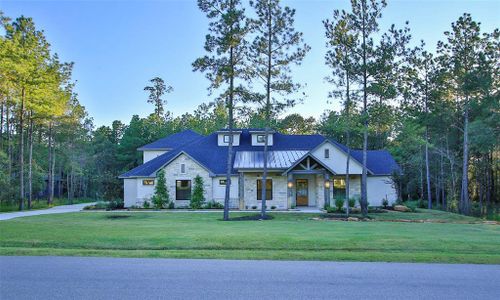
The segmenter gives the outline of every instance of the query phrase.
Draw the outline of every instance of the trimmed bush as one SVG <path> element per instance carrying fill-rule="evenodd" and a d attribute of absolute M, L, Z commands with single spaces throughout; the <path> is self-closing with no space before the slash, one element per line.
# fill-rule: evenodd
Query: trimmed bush
<path fill-rule="evenodd" d="M 224 205 L 218 202 L 214 201 L 210 201 L 205 204 L 203 208 L 208 209 L 223 209 L 224 207 Z"/>
<path fill-rule="evenodd" d="M 149 209 L 151 204 L 150 203 L 148 200 L 145 200 L 143 204 L 143 208 L 148 209 Z"/>
<path fill-rule="evenodd" d="M 382 201 L 382 206 L 385 208 L 387 208 L 389 204 L 387 197 L 386 199 L 385 197 Z"/>
<path fill-rule="evenodd" d="M 351 198 L 348 200 L 348 204 L 350 208 L 351 208 L 355 207 L 357 200 L 356 198 Z"/>
<path fill-rule="evenodd" d="M 170 200 L 168 190 L 166 184 L 165 174 L 164 170 L 161 170 L 157 175 L 157 181 L 155 187 L 155 191 L 151 199 L 156 209 L 161 209 L 167 206 L 170 202 Z"/>
<path fill-rule="evenodd" d="M 204 201 L 205 203 L 204 190 L 204 182 L 202 177 L 198 175 L 194 178 L 194 183 L 192 195 L 190 202 L 190 207 L 193 209 L 198 209 L 202 208 Z"/>
<path fill-rule="evenodd" d="M 338 211 L 340 212 L 344 206 L 345 200 L 345 198 L 340 196 L 337 196 L 335 199 L 335 206 L 337 210 Z"/>

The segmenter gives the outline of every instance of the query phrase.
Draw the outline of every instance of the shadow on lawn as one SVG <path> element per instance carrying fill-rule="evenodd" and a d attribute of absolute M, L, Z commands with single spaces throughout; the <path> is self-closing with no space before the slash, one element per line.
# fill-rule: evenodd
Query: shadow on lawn
<path fill-rule="evenodd" d="M 263 220 L 260 215 L 261 214 L 255 214 L 253 215 L 249 215 L 237 217 L 230 217 L 228 221 L 259 221 Z M 274 217 L 270 215 L 266 214 L 266 216 L 264 220 L 270 220 L 274 219 Z M 221 221 L 223 221 L 223 219 L 218 219 Z"/>

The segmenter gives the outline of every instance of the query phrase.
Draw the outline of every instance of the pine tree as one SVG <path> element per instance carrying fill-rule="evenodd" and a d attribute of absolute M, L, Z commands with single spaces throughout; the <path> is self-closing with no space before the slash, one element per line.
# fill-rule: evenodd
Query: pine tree
<path fill-rule="evenodd" d="M 198 6 L 202 12 L 204 12 L 210 20 L 209 29 L 209 33 L 206 37 L 205 48 L 209 55 L 197 59 L 193 64 L 194 70 L 204 72 L 210 83 L 209 91 L 211 92 L 217 89 L 224 88 L 219 98 L 225 100 L 228 113 L 228 118 L 227 122 L 228 128 L 229 140 L 226 165 L 226 183 L 223 220 L 229 220 L 229 208 L 232 167 L 233 145 L 234 113 L 235 102 L 244 95 L 246 94 L 244 86 L 237 83 L 238 79 L 248 79 L 247 65 L 244 55 L 246 47 L 245 37 L 248 32 L 248 29 L 243 7 L 240 0 L 198 0 Z"/>
<path fill-rule="evenodd" d="M 295 10 L 286 6 L 282 8 L 279 0 L 257 0 L 249 2 L 257 14 L 257 19 L 252 20 L 252 29 L 256 36 L 250 48 L 249 55 L 254 67 L 253 74 L 257 79 L 262 81 L 265 89 L 264 95 L 255 97 L 262 103 L 265 120 L 265 133 L 262 186 L 266 187 L 268 167 L 267 169 L 268 141 L 271 119 L 288 107 L 294 106 L 299 99 L 287 98 L 279 99 L 283 96 L 288 96 L 299 89 L 300 85 L 292 81 L 290 65 L 299 65 L 310 48 L 303 40 L 302 33 L 295 30 L 294 25 Z M 265 219 L 266 209 L 266 189 L 262 188 L 261 218 Z"/>

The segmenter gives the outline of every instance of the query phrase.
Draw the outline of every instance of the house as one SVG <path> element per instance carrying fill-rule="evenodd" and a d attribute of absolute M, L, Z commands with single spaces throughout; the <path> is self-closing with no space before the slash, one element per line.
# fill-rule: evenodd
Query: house
<path fill-rule="evenodd" d="M 230 138 L 228 129 L 223 129 L 206 136 L 200 135 L 192 131 L 188 130 L 161 139 L 138 149 L 143 152 L 144 163 L 120 176 L 124 181 L 124 201 L 126 207 L 140 206 L 153 195 L 157 171 L 164 169 L 168 190 L 177 207 L 188 207 L 193 181 L 196 176 L 200 174 L 204 181 L 205 198 L 209 201 L 224 202 L 225 193 L 228 143 Z M 272 131 L 268 135 L 268 179 L 265 185 L 267 206 L 279 209 L 287 209 L 297 206 L 324 207 L 325 201 L 330 201 L 337 195 L 344 195 L 347 154 L 346 146 L 320 135 L 288 135 Z M 237 209 L 261 207 L 261 182 L 265 133 L 263 129 L 235 129 L 233 133 L 233 151 L 231 176 L 230 208 Z M 367 197 L 370 205 L 379 206 L 385 198 L 391 203 L 396 201 L 397 195 L 390 175 L 399 168 L 392 156 L 386 150 L 372 150 L 367 152 Z M 349 170 L 350 178 L 350 196 L 359 198 L 361 192 L 362 150 L 351 150 L 351 158 Z"/>

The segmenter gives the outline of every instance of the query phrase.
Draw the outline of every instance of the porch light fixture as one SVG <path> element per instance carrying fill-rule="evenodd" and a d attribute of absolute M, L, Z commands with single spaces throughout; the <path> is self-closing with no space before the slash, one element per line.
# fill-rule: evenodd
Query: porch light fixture
<path fill-rule="evenodd" d="M 328 180 L 326 180 L 324 184 L 325 188 L 329 189 L 330 187 L 330 181 Z"/>
<path fill-rule="evenodd" d="M 293 182 L 289 181 L 287 184 L 288 188 L 292 188 L 293 186 Z"/>

